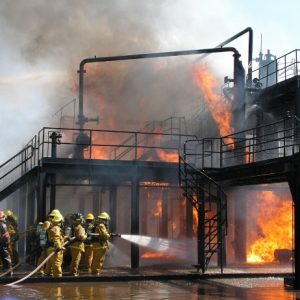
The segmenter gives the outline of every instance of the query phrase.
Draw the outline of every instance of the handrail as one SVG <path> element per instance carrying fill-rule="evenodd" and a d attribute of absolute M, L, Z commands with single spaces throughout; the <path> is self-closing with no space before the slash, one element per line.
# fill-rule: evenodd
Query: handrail
<path fill-rule="evenodd" d="M 27 146 L 0 166 L 0 191 L 29 171 L 34 167 L 41 164 L 41 159 L 47 157 L 52 157 L 52 147 L 57 147 L 57 158 L 107 159 L 112 159 L 111 157 L 98 155 L 97 150 L 103 150 L 109 153 L 109 150 L 116 147 L 120 147 L 130 152 L 130 156 L 124 157 L 113 156 L 113 160 L 138 160 L 144 160 L 178 162 L 179 150 L 183 142 L 187 140 L 197 138 L 193 135 L 188 135 L 169 133 L 141 132 L 118 130 L 85 129 L 83 130 L 71 128 L 47 127 L 43 127 L 34 138 L 29 141 Z M 120 141 L 129 135 L 138 135 L 133 144 L 120 146 Z M 58 142 L 51 139 L 53 131 L 62 134 L 62 140 Z M 139 137 L 151 137 L 151 143 L 143 142 Z M 82 141 L 75 139 L 82 134 L 86 139 Z M 176 139 L 176 144 L 164 143 L 166 141 L 170 141 L 170 136 L 172 141 Z M 81 151 L 82 156 L 76 156 L 77 150 Z M 102 141 L 101 137 L 105 136 L 110 138 Z M 112 139 L 116 136 L 116 140 Z"/>
<path fill-rule="evenodd" d="M 183 148 L 184 156 L 185 160 L 190 161 L 197 167 L 202 168 L 221 168 L 226 166 L 230 166 L 250 163 L 274 158 L 290 156 L 300 151 L 300 141 L 297 135 L 300 129 L 300 123 L 298 117 L 287 117 L 287 118 L 268 124 L 252 128 L 230 135 L 224 136 L 217 138 L 211 138 L 188 140 L 184 143 Z"/>
<path fill-rule="evenodd" d="M 36 166 L 34 160 L 34 154 L 36 149 L 31 145 L 29 145 L 20 151 L 15 155 L 1 165 L 0 166 L 0 190 L 1 190 L 7 187 L 11 182 L 12 181 L 17 179 L 28 172 L 29 171 Z M 13 175 L 14 173 L 15 175 L 13 179 L 12 176 L 8 177 L 9 175 Z M 4 180 L 7 179 L 7 181 Z"/>
<path fill-rule="evenodd" d="M 263 65 L 252 71 L 252 78 L 257 74 L 257 78 L 260 82 L 263 88 L 268 87 L 295 76 L 300 74 L 300 70 L 298 66 L 300 63 L 298 60 L 298 53 L 300 49 L 295 49 L 273 60 L 267 64 Z M 287 61 L 287 58 L 292 55 L 291 59 Z"/>
<path fill-rule="evenodd" d="M 220 264 L 221 272 L 223 272 L 223 261 L 224 239 L 227 232 L 227 197 L 222 187 L 202 170 L 191 165 L 180 156 L 179 165 L 179 182 L 184 191 L 184 195 L 188 201 L 190 201 L 198 213 L 198 230 L 197 234 L 198 246 L 198 264 L 194 266 L 199 270 L 201 268 L 203 273 L 205 272 L 214 253 L 219 252 Z M 213 203 L 217 203 L 217 205 L 212 205 Z M 206 214 L 210 212 L 213 214 Z"/>

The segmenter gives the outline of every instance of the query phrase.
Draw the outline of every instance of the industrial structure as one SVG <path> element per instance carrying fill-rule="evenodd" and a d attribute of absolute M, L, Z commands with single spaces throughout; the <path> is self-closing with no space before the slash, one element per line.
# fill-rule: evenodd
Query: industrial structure
<path fill-rule="evenodd" d="M 246 264 L 245 220 L 228 220 L 228 190 L 233 187 L 288 182 L 293 200 L 294 226 L 294 244 L 292 260 L 295 274 L 294 286 L 300 288 L 300 258 L 299 223 L 300 209 L 299 136 L 300 108 L 299 49 L 277 58 L 270 53 L 258 57 L 259 68 L 252 71 L 252 29 L 248 28 L 214 48 L 194 50 L 84 59 L 79 66 L 79 105 L 78 128 L 44 128 L 17 154 L 0 166 L 0 200 L 5 201 L 8 207 L 24 214 L 20 216 L 20 226 L 26 228 L 38 221 L 44 220 L 48 211 L 57 207 L 64 211 L 70 208 L 83 212 L 107 210 L 112 216 L 111 230 L 134 235 L 145 235 L 177 240 L 190 239 L 196 241 L 196 257 L 191 257 L 192 249 L 187 249 L 185 262 L 192 258 L 195 268 L 204 274 L 211 263 L 219 266 L 222 271 L 228 260 L 226 237 L 229 221 L 234 222 L 235 240 L 233 247 L 235 261 Z M 84 124 L 90 120 L 83 113 L 84 66 L 89 63 L 203 54 L 233 52 L 234 78 L 225 80 L 229 83 L 223 90 L 224 96 L 232 102 L 232 126 L 236 132 L 226 136 L 206 138 L 187 133 L 185 119 L 173 116 L 160 122 L 151 122 L 140 131 L 86 129 Z M 243 69 L 239 53 L 235 48 L 223 46 L 244 34 L 249 34 L 248 71 Z M 131 268 L 138 268 L 147 256 L 145 251 L 135 244 L 121 247 L 129 254 Z M 242 198 L 233 201 L 234 212 L 246 213 L 246 205 Z M 26 249 L 26 241 L 19 241 L 19 248 Z"/>

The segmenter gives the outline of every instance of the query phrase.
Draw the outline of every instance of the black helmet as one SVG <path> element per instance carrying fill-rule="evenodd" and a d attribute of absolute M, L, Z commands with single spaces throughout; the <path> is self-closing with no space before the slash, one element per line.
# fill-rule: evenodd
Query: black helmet
<path fill-rule="evenodd" d="M 71 218 L 74 223 L 79 223 L 83 224 L 85 220 L 83 214 L 79 213 L 74 213 Z"/>

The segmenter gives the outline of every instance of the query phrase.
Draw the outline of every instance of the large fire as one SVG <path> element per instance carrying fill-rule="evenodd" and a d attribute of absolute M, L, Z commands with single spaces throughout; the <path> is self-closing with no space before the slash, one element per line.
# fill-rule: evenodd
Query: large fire
<path fill-rule="evenodd" d="M 232 134 L 234 131 L 231 125 L 231 117 L 232 119 L 231 111 L 232 107 L 230 102 L 224 100 L 221 96 L 219 91 L 220 89 L 220 84 L 218 81 L 209 70 L 207 65 L 202 64 L 194 65 L 193 72 L 193 77 L 195 82 L 202 91 L 204 95 L 204 100 L 205 100 L 212 115 L 219 127 L 220 135 L 225 136 Z M 232 143 L 232 140 L 228 140 L 227 143 Z"/>
<path fill-rule="evenodd" d="M 274 262 L 275 258 L 274 255 L 274 251 L 278 249 L 292 249 L 292 204 L 290 199 L 281 197 L 277 195 L 272 191 L 263 191 L 259 193 L 258 204 L 255 208 L 256 214 L 251 216 L 251 220 L 255 221 L 257 226 L 258 237 L 253 241 L 249 247 L 247 255 L 247 263 L 261 263 Z"/>

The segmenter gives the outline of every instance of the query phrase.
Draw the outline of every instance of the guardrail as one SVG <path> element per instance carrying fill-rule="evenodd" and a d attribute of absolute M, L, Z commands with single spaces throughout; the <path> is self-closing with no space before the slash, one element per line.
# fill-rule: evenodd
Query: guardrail
<path fill-rule="evenodd" d="M 31 145 L 29 145 L 15 155 L 5 162 L 0 166 L 0 190 L 2 190 L 11 184 L 16 180 L 29 171 L 35 166 L 34 158 L 35 148 Z"/>
<path fill-rule="evenodd" d="M 260 81 L 258 82 L 260 87 L 265 88 L 273 85 L 298 75 L 300 75 L 300 50 L 296 49 L 278 58 L 273 60 L 269 63 L 265 65 L 260 67 L 252 72 L 252 78 L 256 78 Z"/>
<path fill-rule="evenodd" d="M 30 140 L 26 147 L 0 166 L 0 191 L 4 189 L 33 168 L 40 165 L 40 160 L 45 157 L 76 159 L 126 160 L 161 161 L 178 163 L 179 159 L 179 150 L 184 142 L 189 139 L 195 139 L 195 136 L 170 133 L 148 132 L 119 131 L 115 130 L 98 130 L 44 127 L 39 133 Z"/>
<path fill-rule="evenodd" d="M 299 151 L 300 123 L 298 119 L 294 117 L 290 117 L 285 119 L 266 125 L 250 129 L 230 135 L 218 138 L 211 138 L 199 140 L 188 140 L 184 145 L 184 160 L 200 169 L 209 168 L 219 168 L 245 164 L 252 163 L 265 160 L 290 156 Z"/>

